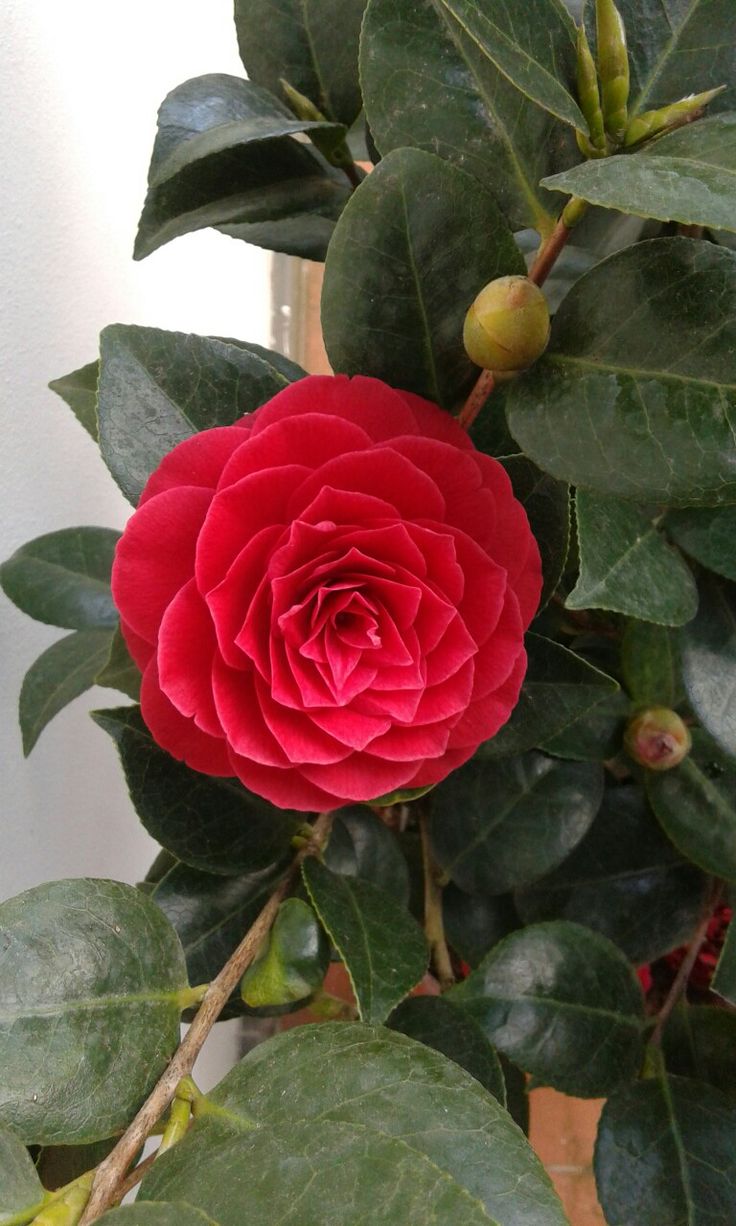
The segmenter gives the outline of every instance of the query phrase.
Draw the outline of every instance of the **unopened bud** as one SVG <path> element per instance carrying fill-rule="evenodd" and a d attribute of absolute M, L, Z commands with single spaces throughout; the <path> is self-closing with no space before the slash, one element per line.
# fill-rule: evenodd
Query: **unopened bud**
<path fill-rule="evenodd" d="M 582 112 L 588 124 L 592 153 L 584 155 L 592 157 L 604 155 L 606 144 L 604 122 L 597 71 L 588 41 L 585 27 L 582 23 L 578 30 L 577 43 L 577 78 L 578 98 Z M 584 134 L 578 133 L 580 150 L 586 152 L 580 140 L 586 141 Z"/>
<path fill-rule="evenodd" d="M 468 311 L 465 320 L 463 337 L 466 350 L 472 361 L 484 369 L 501 372 L 518 372 L 527 369 L 543 354 L 548 345 L 550 332 L 550 316 L 547 302 L 540 288 L 524 276 L 505 276 L 490 282 L 479 294 Z"/>
<path fill-rule="evenodd" d="M 630 70 L 625 27 L 621 16 L 613 0 L 596 0 L 598 70 L 600 81 L 605 129 L 615 142 L 622 143 L 628 126 L 628 104 L 630 88 Z"/>
<path fill-rule="evenodd" d="M 638 764 L 654 771 L 666 771 L 679 765 L 690 752 L 692 741 L 690 732 L 678 714 L 667 707 L 651 707 L 637 713 L 628 724 L 624 736 L 624 742 L 628 753 Z"/>
<path fill-rule="evenodd" d="M 626 131 L 625 146 L 630 147 L 668 131 L 684 125 L 699 117 L 710 102 L 727 87 L 722 86 L 696 95 L 691 95 L 667 106 L 640 114 L 631 121 Z"/>

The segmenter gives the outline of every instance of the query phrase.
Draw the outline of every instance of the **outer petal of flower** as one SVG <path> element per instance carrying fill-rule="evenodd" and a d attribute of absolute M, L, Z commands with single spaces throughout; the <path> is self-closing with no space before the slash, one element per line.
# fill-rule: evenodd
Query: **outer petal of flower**
<path fill-rule="evenodd" d="M 162 692 L 158 679 L 156 662 L 153 658 L 144 672 L 141 688 L 141 709 L 144 720 L 155 741 L 173 757 L 200 772 L 218 777 L 230 777 L 233 773 L 225 740 L 208 735 L 199 729 L 192 720 L 182 715 Z"/>
<path fill-rule="evenodd" d="M 167 490 L 184 486 L 197 486 L 215 491 L 223 469 L 232 455 L 249 437 L 249 431 L 235 426 L 226 426 L 203 431 L 183 441 L 167 454 L 149 478 L 139 500 L 139 507 L 155 496 Z"/>
<path fill-rule="evenodd" d="M 343 375 L 333 376 L 313 376 L 309 379 L 295 382 L 258 410 L 254 422 L 254 435 L 275 421 L 317 411 L 328 417 L 339 417 L 356 424 L 367 433 L 374 442 L 382 442 L 405 433 L 420 433 L 416 415 L 407 409 L 403 394 L 374 378 L 359 376 L 352 378 Z"/>

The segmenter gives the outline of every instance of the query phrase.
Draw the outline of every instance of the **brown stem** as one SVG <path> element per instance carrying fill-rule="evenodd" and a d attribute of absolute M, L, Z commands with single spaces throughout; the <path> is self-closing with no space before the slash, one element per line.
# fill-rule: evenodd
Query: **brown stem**
<path fill-rule="evenodd" d="M 561 218 L 547 241 L 541 246 L 534 263 L 529 274 L 529 279 L 538 286 L 542 286 L 547 279 L 561 253 L 569 240 L 572 230 Z"/>
<path fill-rule="evenodd" d="M 424 902 L 424 928 L 430 947 L 432 963 L 442 992 L 454 985 L 455 979 L 445 935 L 442 906 L 442 893 L 439 883 L 439 873 L 431 849 L 426 815 L 422 814 L 420 820 L 425 895 Z"/>
<path fill-rule="evenodd" d="M 128 1193 L 141 1181 L 153 1164 L 158 1156 L 158 1150 L 137 1165 L 123 1181 L 120 1185 L 116 1197 L 117 1202 L 121 1202 Z"/>
<path fill-rule="evenodd" d="M 488 370 L 483 370 L 478 379 L 457 419 L 462 428 L 469 431 L 488 398 L 494 390 L 495 384 L 495 378 L 493 372 Z"/>
<path fill-rule="evenodd" d="M 723 880 L 716 879 L 710 892 L 705 912 L 695 931 L 687 952 L 681 964 L 667 996 L 657 1016 L 657 1022 L 649 1043 L 655 1046 L 660 1046 L 664 1029 L 675 1007 L 685 991 L 691 973 L 706 939 L 709 926 L 724 889 Z"/>
<path fill-rule="evenodd" d="M 190 1074 L 200 1050 L 233 991 L 258 952 L 275 919 L 281 903 L 286 897 L 305 858 L 321 851 L 331 828 L 333 813 L 324 813 L 314 823 L 311 841 L 299 851 L 285 877 L 265 905 L 252 926 L 220 972 L 211 983 L 190 1027 L 168 1066 L 138 1113 L 107 1158 L 98 1167 L 91 1195 L 79 1226 L 90 1226 L 118 1199 L 120 1186 L 134 1157 L 172 1099 L 182 1078 Z"/>
<path fill-rule="evenodd" d="M 358 169 L 355 163 L 352 162 L 342 167 L 342 168 L 351 185 L 353 191 L 360 185 L 361 179 L 358 173 Z"/>

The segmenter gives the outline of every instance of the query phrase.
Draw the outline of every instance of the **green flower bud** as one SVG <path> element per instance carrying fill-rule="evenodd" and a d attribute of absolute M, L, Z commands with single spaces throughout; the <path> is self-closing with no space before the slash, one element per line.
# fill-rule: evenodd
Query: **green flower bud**
<path fill-rule="evenodd" d="M 465 320 L 463 337 L 466 350 L 471 360 L 479 366 L 495 372 L 517 372 L 527 369 L 543 354 L 549 342 L 550 328 L 550 317 L 548 305 L 540 288 L 524 276 L 505 276 L 490 282 L 479 294 L 468 311 Z"/>
<path fill-rule="evenodd" d="M 629 755 L 640 765 L 655 771 L 665 771 L 678 766 L 690 752 L 692 740 L 689 730 L 677 713 L 667 707 L 651 707 L 638 712 L 629 722 L 624 735 L 624 744 Z"/>
<path fill-rule="evenodd" d="M 602 107 L 606 132 L 618 143 L 623 143 L 628 125 L 628 103 L 630 88 L 630 70 L 625 28 L 620 14 L 613 0 L 596 0 L 598 67 L 602 96 Z"/>
<path fill-rule="evenodd" d="M 640 114 L 631 121 L 626 131 L 625 146 L 630 147 L 689 122 L 698 116 L 711 101 L 727 87 L 723 86 L 695 95 L 691 95 L 667 106 Z"/>
<path fill-rule="evenodd" d="M 594 150 L 598 150 L 598 157 L 605 151 L 605 129 L 597 71 L 587 38 L 585 27 L 581 24 L 578 30 L 577 43 L 577 78 L 578 98 L 582 112 L 588 124 L 591 144 Z M 578 142 L 581 151 L 585 152 L 579 139 Z"/>
<path fill-rule="evenodd" d="M 241 984 L 241 995 L 245 1003 L 253 1008 L 280 1006 L 304 1000 L 320 987 L 328 967 L 330 952 L 329 943 L 310 906 L 300 899 L 293 898 L 282 903 L 272 929 L 263 948 L 254 962 L 246 971 Z"/>

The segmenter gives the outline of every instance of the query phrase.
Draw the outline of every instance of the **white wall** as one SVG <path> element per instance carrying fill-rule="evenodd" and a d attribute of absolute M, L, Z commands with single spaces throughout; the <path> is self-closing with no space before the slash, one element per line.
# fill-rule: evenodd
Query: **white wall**
<path fill-rule="evenodd" d="M 269 258 L 266 253 L 211 232 L 186 236 L 136 265 L 130 254 L 144 191 L 157 107 L 168 90 L 188 77 L 211 71 L 241 73 L 229 0 L 129 0 L 123 5 L 94 0 L 3 0 L 0 6 L 2 163 L 0 174 L 0 328 L 2 499 L 0 558 L 40 533 L 80 523 L 121 526 L 129 512 L 92 443 L 60 400 L 45 388 L 48 381 L 94 358 L 99 329 L 115 320 L 270 342 Z M 73 875 L 100 875 L 134 882 L 150 862 L 153 845 L 141 829 L 128 801 L 112 743 L 87 717 L 90 707 L 128 701 L 111 691 L 98 690 L 78 700 L 47 728 L 28 761 L 23 760 L 16 716 L 17 698 L 26 667 L 60 633 L 28 620 L 0 594 L 0 750 L 3 767 L 0 819 L 0 899 L 47 879 Z"/>

